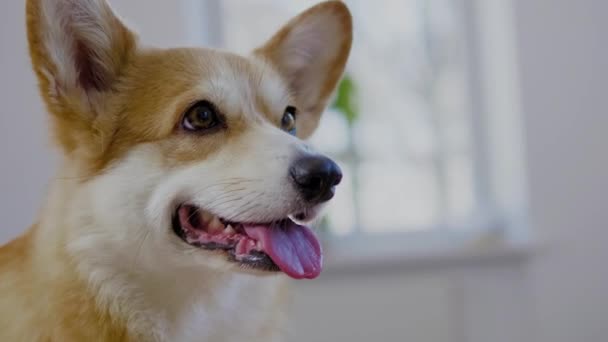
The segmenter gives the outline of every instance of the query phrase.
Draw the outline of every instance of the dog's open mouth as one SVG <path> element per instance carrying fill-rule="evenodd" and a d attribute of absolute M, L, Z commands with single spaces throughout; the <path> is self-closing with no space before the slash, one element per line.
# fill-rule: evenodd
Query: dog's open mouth
<path fill-rule="evenodd" d="M 191 205 L 183 204 L 177 208 L 173 218 L 173 230 L 184 241 L 190 245 L 204 249 L 226 251 L 230 260 L 255 269 L 267 271 L 282 271 L 291 277 L 297 279 L 310 279 L 315 278 L 320 274 L 322 267 L 322 254 L 320 244 L 317 238 L 310 228 L 297 224 L 288 218 L 272 223 L 245 223 L 229 222 L 198 207 Z"/>

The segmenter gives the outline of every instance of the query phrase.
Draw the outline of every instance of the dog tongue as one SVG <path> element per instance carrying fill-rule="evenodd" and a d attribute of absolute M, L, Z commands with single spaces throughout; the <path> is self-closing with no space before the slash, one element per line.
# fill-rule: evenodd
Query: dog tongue
<path fill-rule="evenodd" d="M 245 225 L 244 227 L 247 234 L 251 237 L 261 242 L 264 251 L 282 271 L 291 277 L 297 279 L 311 279 L 315 278 L 320 274 L 322 267 L 322 253 L 320 243 L 310 228 L 290 222 L 287 226 L 278 228 L 261 225 Z"/>

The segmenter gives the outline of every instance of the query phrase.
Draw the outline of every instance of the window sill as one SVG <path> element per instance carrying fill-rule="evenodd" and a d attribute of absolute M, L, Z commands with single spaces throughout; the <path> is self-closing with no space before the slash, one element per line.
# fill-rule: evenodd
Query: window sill
<path fill-rule="evenodd" d="M 388 236 L 361 236 L 349 238 L 330 238 L 325 243 L 325 258 L 323 276 L 328 277 L 335 275 L 358 274 L 373 272 L 393 272 L 397 269 L 404 271 L 457 268 L 475 266 L 493 266 L 498 264 L 522 262 L 528 259 L 533 250 L 532 245 L 529 241 L 516 241 L 508 237 L 501 231 L 486 231 L 482 232 L 456 233 L 437 232 L 439 233 L 419 232 L 405 233 Z"/>

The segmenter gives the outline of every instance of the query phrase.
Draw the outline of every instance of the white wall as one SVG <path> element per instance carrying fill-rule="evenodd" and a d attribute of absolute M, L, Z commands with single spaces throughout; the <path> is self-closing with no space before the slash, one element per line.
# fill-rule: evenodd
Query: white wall
<path fill-rule="evenodd" d="M 292 328 L 290 342 L 306 342 L 349 341 L 353 342 L 386 341 L 443 342 L 497 342 L 532 341 L 530 320 L 529 290 L 524 269 L 525 257 L 504 260 L 468 261 L 463 264 L 424 265 L 384 268 L 380 270 L 367 269 L 360 273 L 325 275 L 313 282 L 297 284 L 292 309 Z"/>
<path fill-rule="evenodd" d="M 605 207 L 608 184 L 608 115 L 607 111 L 608 49 L 604 35 L 608 30 L 608 3 L 601 0 L 513 0 L 516 11 L 526 146 L 532 226 L 541 246 L 530 255 L 437 264 L 419 263 L 360 272 L 327 273 L 317 281 L 296 284 L 294 298 L 291 341 L 362 341 L 471 342 L 542 341 L 546 342 L 605 341 L 608 337 L 608 273 L 603 263 L 608 257 L 608 211 Z M 22 0 L 0 1 L 0 76 L 0 216 L 2 220 L 0 240 L 7 240 L 31 224 L 52 171 L 53 159 L 47 147 L 45 119 L 34 85 L 26 52 Z M 189 44 L 205 36 L 193 32 L 197 19 L 182 20 L 184 7 L 172 7 L 167 0 L 146 1 L 146 10 L 141 9 L 142 0 L 115 1 L 124 15 L 137 23 L 146 41 L 164 45 Z M 192 5 L 196 3 L 184 0 L 178 3 Z"/>
<path fill-rule="evenodd" d="M 0 225 L 0 241 L 5 241 L 21 232 L 33 222 L 51 173 L 53 157 L 48 146 L 46 119 L 36 88 L 35 80 L 30 68 L 27 46 L 24 17 L 24 2 L 19 0 L 9 0 L 0 3 L 0 158 L 0 217 L 3 221 Z"/>
<path fill-rule="evenodd" d="M 537 307 L 539 340 L 555 342 L 588 341 L 608 341 L 608 333 L 608 204 L 608 46 L 606 36 L 608 29 L 608 2 L 600 0 L 535 0 L 518 0 L 516 4 L 525 118 L 532 223 L 540 242 L 545 246 L 531 264 L 530 273 Z"/>

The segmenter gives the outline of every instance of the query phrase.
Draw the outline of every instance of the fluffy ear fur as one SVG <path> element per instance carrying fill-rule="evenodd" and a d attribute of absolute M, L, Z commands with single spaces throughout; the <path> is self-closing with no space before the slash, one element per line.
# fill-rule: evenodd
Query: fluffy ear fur
<path fill-rule="evenodd" d="M 297 126 L 298 136 L 305 138 L 309 137 L 317 127 L 320 116 L 325 107 L 331 94 L 343 72 L 350 50 L 352 39 L 352 21 L 350 13 L 346 6 L 340 1 L 327 1 L 309 9 L 290 21 L 263 46 L 256 49 L 254 53 L 270 61 L 286 79 L 298 103 L 298 121 Z"/>
<path fill-rule="evenodd" d="M 58 132 L 57 136 L 68 150 L 74 143 L 73 133 L 60 130 L 79 130 L 81 134 L 92 129 L 93 122 L 103 109 L 98 106 L 111 90 L 135 50 L 136 38 L 121 22 L 114 14 L 105 0 L 27 0 L 26 10 L 29 47 L 34 70 L 38 78 L 42 95 L 53 116 Z"/>

